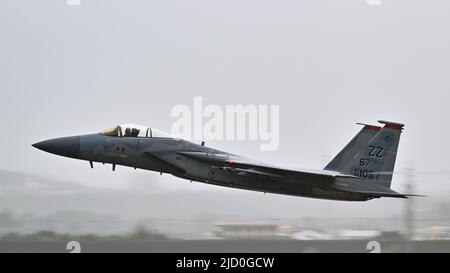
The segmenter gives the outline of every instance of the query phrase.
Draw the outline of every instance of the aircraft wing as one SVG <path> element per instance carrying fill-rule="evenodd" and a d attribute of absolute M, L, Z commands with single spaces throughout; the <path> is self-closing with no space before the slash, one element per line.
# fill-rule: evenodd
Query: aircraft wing
<path fill-rule="evenodd" d="M 337 176 L 348 177 L 352 177 L 354 176 L 344 175 L 337 172 L 322 170 L 304 170 L 281 167 L 263 162 L 257 161 L 242 157 L 237 157 L 227 154 L 208 154 L 204 152 L 197 152 L 186 151 L 177 153 L 189 158 L 210 164 L 214 168 L 218 168 L 234 172 L 240 175 L 253 175 L 270 177 L 275 178 L 282 178 L 289 175 L 312 176 L 324 176 L 332 178 Z"/>
<path fill-rule="evenodd" d="M 375 197 L 387 197 L 408 198 L 408 196 L 418 196 L 420 195 L 405 194 L 399 193 L 391 189 L 359 177 L 340 173 L 335 171 L 323 170 L 310 170 L 290 168 L 286 168 L 271 164 L 229 154 L 216 154 L 194 151 L 180 151 L 179 154 L 191 159 L 199 161 L 209 165 L 213 168 L 225 170 L 236 173 L 238 175 L 258 176 L 276 179 L 281 179 L 287 176 L 297 176 L 306 179 L 320 176 L 325 179 L 329 179 L 329 186 L 336 190 L 345 192 L 365 194 Z"/>
<path fill-rule="evenodd" d="M 280 178 L 284 177 L 283 175 L 257 170 L 254 168 L 246 168 L 248 169 L 243 168 L 225 167 L 212 167 L 226 170 L 234 172 L 238 175 L 255 175 L 272 177 L 276 178 Z"/>

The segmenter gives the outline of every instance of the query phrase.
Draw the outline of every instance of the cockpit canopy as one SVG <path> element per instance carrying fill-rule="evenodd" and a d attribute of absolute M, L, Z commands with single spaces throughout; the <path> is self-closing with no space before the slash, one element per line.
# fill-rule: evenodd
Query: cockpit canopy
<path fill-rule="evenodd" d="M 123 124 L 125 125 L 120 125 L 110 129 L 100 132 L 100 134 L 108 136 L 119 137 L 140 137 L 144 138 L 159 137 L 164 137 L 166 138 L 171 136 L 168 134 L 152 128 L 144 126 L 132 124 Z"/>

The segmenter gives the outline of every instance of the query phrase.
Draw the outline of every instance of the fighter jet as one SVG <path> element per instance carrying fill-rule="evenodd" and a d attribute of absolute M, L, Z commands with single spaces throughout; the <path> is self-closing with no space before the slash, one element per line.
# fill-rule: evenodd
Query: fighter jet
<path fill-rule="evenodd" d="M 384 197 L 406 198 L 412 195 L 399 193 L 390 189 L 399 141 L 404 124 L 379 120 L 383 127 L 359 123 L 363 127 L 351 141 L 321 170 L 306 170 L 294 168 L 287 168 L 250 159 L 242 156 L 206 147 L 203 142 L 199 145 L 161 132 L 155 129 L 143 126 L 130 124 L 121 125 L 99 133 L 51 139 L 33 144 L 38 149 L 61 156 L 89 161 L 91 169 L 94 162 L 112 164 L 112 171 L 119 165 L 165 173 L 188 180 L 229 187 L 269 193 L 334 200 L 355 201 L 364 201 Z"/>

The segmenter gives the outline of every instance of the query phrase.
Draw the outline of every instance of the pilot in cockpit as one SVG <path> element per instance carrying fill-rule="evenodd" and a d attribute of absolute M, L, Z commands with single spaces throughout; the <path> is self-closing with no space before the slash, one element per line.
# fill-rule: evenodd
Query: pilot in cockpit
<path fill-rule="evenodd" d="M 131 128 L 126 128 L 125 130 L 124 137 L 130 137 L 131 135 Z"/>
<path fill-rule="evenodd" d="M 138 137 L 140 130 L 135 128 L 131 128 L 129 127 L 125 129 L 125 132 L 124 137 Z"/>
<path fill-rule="evenodd" d="M 138 137 L 140 130 L 135 128 L 132 128 L 131 133 L 131 137 Z"/>
<path fill-rule="evenodd" d="M 155 137 L 166 138 L 171 137 L 171 136 L 163 132 L 143 126 L 126 124 L 127 125 L 120 125 L 113 128 L 104 131 L 100 133 L 107 136 L 116 137 L 131 137 L 150 138 Z"/>

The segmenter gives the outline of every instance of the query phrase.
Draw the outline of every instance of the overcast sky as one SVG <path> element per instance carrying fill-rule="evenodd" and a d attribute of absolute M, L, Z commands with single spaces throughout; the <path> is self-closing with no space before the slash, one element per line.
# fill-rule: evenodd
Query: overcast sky
<path fill-rule="evenodd" d="M 98 187 L 127 187 L 135 174 L 134 170 L 119 166 L 114 174 L 108 166 L 98 166 L 90 171 L 88 163 L 51 155 L 30 147 L 31 143 L 55 137 L 96 132 L 126 122 L 142 124 L 168 131 L 175 120 L 169 113 L 176 104 L 193 105 L 194 96 L 202 96 L 204 104 L 280 105 L 280 145 L 277 151 L 261 152 L 256 141 L 210 141 L 207 145 L 277 164 L 308 168 L 322 168 L 359 130 L 355 122 L 376 122 L 379 118 L 406 123 L 400 144 L 396 170 L 403 171 L 409 166 L 417 170 L 417 190 L 426 193 L 449 193 L 450 134 L 450 1 L 382 0 L 381 6 L 368 6 L 365 0 L 323 1 L 206 0 L 154 1 L 82 0 L 81 6 L 68 6 L 65 0 L 39 1 L 2 1 L 0 12 L 0 76 L 1 168 L 82 183 Z M 148 179 L 176 180 L 175 188 L 193 187 L 179 179 L 146 172 Z M 393 188 L 402 192 L 404 174 L 394 175 Z M 195 190 L 227 190 L 197 183 Z"/>

